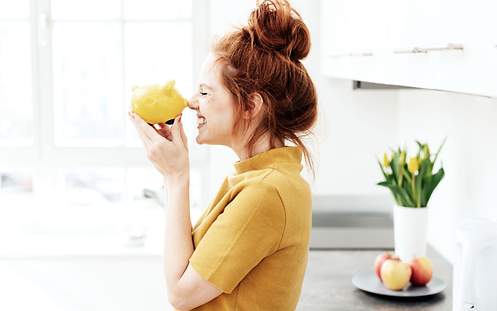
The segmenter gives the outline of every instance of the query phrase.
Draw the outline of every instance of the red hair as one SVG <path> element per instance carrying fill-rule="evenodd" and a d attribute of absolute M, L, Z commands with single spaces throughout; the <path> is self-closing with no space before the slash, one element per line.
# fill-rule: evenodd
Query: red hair
<path fill-rule="evenodd" d="M 248 111 L 253 105 L 251 96 L 258 93 L 263 99 L 263 113 L 260 121 L 248 142 L 249 156 L 252 156 L 253 148 L 258 139 L 264 134 L 269 133 L 271 149 L 275 147 L 275 141 L 291 141 L 303 151 L 307 163 L 314 174 L 314 166 L 309 152 L 302 141 L 303 137 L 312 134 L 310 130 L 316 122 L 317 116 L 317 97 L 315 87 L 306 69 L 300 61 L 308 55 L 311 45 L 309 31 L 299 15 L 286 0 L 264 0 L 251 12 L 247 25 L 227 34 L 215 43 L 213 50 L 218 62 L 222 63 L 221 78 L 223 84 L 235 98 L 235 104 L 236 118 L 234 131 L 238 133 L 243 129 L 247 130 L 250 120 L 241 119 L 241 111 Z"/>

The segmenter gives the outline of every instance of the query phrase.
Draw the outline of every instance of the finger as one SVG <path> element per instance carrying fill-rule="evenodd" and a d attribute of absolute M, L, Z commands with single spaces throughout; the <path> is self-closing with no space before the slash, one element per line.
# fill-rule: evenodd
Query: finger
<path fill-rule="evenodd" d="M 181 115 L 179 115 L 174 119 L 174 123 L 171 128 L 172 138 L 173 136 L 173 142 L 180 141 L 182 140 L 179 126 L 179 119 Z"/>
<path fill-rule="evenodd" d="M 179 120 L 180 132 L 181 137 L 183 144 L 188 151 L 188 142 L 187 137 L 185 133 L 182 121 L 180 116 Z"/>
<path fill-rule="evenodd" d="M 148 123 L 147 123 L 138 115 L 132 112 L 131 115 L 132 120 L 135 125 L 136 126 L 138 131 L 142 133 L 147 139 L 148 143 L 156 139 L 157 135 L 156 131 L 150 127 Z"/>
<path fill-rule="evenodd" d="M 159 125 L 159 129 L 157 129 L 157 132 L 164 137 L 169 140 L 172 140 L 172 136 L 171 131 L 167 125 L 162 123 L 161 124 L 157 124 Z"/>
<path fill-rule="evenodd" d="M 171 133 L 172 133 L 174 138 L 180 138 L 181 140 L 181 136 L 179 132 L 178 121 L 179 116 L 178 115 L 175 119 L 174 117 L 174 122 L 172 126 L 171 127 Z"/>
<path fill-rule="evenodd" d="M 143 128 L 140 124 L 140 120 L 146 124 L 142 119 L 137 116 L 134 115 L 134 113 L 130 112 L 128 113 L 133 124 L 140 138 L 144 144 L 146 146 L 147 146 L 151 143 L 151 139 L 143 129 Z M 145 126 L 148 127 L 148 124 Z"/>

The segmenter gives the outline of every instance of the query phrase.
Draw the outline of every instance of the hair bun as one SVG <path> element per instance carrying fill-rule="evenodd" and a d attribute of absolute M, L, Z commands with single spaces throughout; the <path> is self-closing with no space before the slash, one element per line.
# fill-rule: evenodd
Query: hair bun
<path fill-rule="evenodd" d="M 258 5 L 256 9 L 252 11 L 249 18 L 247 31 L 251 34 L 256 44 L 265 49 L 279 52 L 293 60 L 300 60 L 306 57 L 310 50 L 310 33 L 300 16 L 290 5 L 287 0 L 263 0 Z"/>

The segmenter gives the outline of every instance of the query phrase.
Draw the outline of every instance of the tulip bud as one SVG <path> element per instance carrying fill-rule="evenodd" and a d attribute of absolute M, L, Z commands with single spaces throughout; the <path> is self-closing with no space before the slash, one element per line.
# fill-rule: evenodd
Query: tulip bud
<path fill-rule="evenodd" d="M 428 158 L 429 160 L 430 155 L 430 151 L 428 146 L 426 143 L 423 148 L 423 159 L 427 159 Z"/>
<path fill-rule="evenodd" d="M 408 164 L 408 169 L 410 173 L 414 175 L 418 171 L 419 167 L 419 159 L 416 157 L 411 157 L 411 158 Z"/>
<path fill-rule="evenodd" d="M 406 152 L 403 150 L 400 155 L 399 163 L 401 167 L 404 165 L 406 157 Z"/>
<path fill-rule="evenodd" d="M 388 168 L 390 164 L 390 161 L 388 157 L 387 153 L 384 153 L 383 162 L 383 166 L 386 168 Z"/>

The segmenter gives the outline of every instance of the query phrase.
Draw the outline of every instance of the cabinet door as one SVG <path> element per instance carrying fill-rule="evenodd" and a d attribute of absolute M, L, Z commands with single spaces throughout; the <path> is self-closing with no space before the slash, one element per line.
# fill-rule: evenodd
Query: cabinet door
<path fill-rule="evenodd" d="M 323 55 L 323 68 L 325 74 L 334 77 L 350 79 L 354 79 L 359 76 L 363 76 L 364 80 L 373 80 L 377 79 L 376 75 L 381 73 L 381 62 L 373 59 L 372 52 L 383 53 L 388 47 L 388 12 L 385 7 L 388 0 L 369 1 L 353 0 L 332 0 L 330 1 L 322 1 L 322 14 L 321 18 Z"/>
<path fill-rule="evenodd" d="M 328 56 L 332 56 L 343 53 L 358 53 L 375 49 L 380 49 L 385 46 L 387 38 L 387 24 L 385 6 L 387 0 L 370 1 L 354 0 L 334 0 L 330 1 L 322 1 L 322 7 L 323 11 L 322 26 L 324 30 L 323 42 Z"/>
<path fill-rule="evenodd" d="M 472 3 L 460 0 L 439 0 L 435 1 L 423 0 L 412 1 L 406 0 L 395 1 L 390 19 L 389 30 L 390 41 L 394 55 L 385 66 L 391 74 L 391 79 L 403 85 L 491 96 L 497 96 L 496 63 L 496 57 L 492 50 L 491 38 L 488 34 L 491 26 L 495 19 L 490 16 L 496 8 L 494 3 L 488 0 L 479 0 Z M 463 49 L 448 49 L 451 44 L 459 46 Z M 415 48 L 416 48 L 427 53 L 414 53 Z"/>
<path fill-rule="evenodd" d="M 452 6 L 449 8 L 444 7 L 443 0 L 418 0 L 414 1 L 410 0 L 389 0 L 387 5 L 389 9 L 388 20 L 388 28 L 389 46 L 393 49 L 398 49 L 425 46 L 438 46 L 446 44 L 448 39 L 447 34 L 452 30 L 452 20 L 451 15 L 453 11 Z"/>
<path fill-rule="evenodd" d="M 324 74 L 337 78 L 353 79 L 379 83 L 401 85 L 466 93 L 497 97 L 497 37 L 492 30 L 497 29 L 497 23 L 492 14 L 497 11 L 497 3 L 490 0 L 477 0 L 471 3 L 461 0 L 385 0 L 371 4 L 359 3 L 367 7 L 359 13 L 357 1 L 351 1 L 355 4 L 354 10 L 348 8 L 354 5 L 339 1 L 325 1 L 323 6 L 324 34 L 325 49 L 323 63 Z M 363 33 L 358 30 L 363 29 Z"/>

